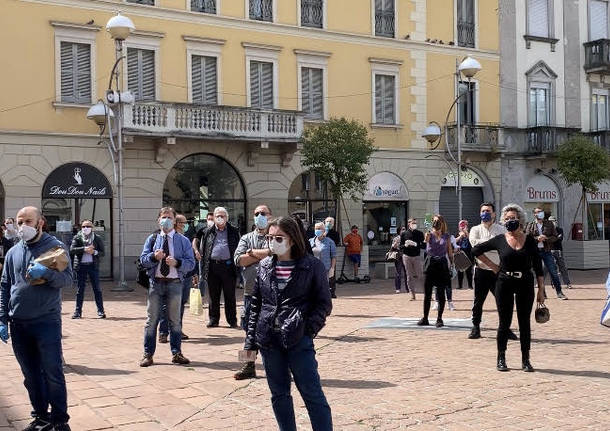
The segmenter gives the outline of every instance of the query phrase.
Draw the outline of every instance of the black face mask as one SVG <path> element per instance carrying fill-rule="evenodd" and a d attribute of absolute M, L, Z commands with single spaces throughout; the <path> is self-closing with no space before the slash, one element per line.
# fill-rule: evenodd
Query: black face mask
<path fill-rule="evenodd" d="M 437 230 L 440 230 L 441 226 L 441 222 L 437 220 L 433 222 L 432 227 Z"/>
<path fill-rule="evenodd" d="M 520 224 L 519 220 L 509 220 L 505 222 L 505 228 L 510 232 L 516 231 L 519 228 Z"/>

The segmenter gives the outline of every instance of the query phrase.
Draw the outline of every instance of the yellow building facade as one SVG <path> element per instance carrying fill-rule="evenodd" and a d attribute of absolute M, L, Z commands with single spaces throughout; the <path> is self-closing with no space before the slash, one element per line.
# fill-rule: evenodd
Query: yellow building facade
<path fill-rule="evenodd" d="M 333 200 L 324 185 L 301 167 L 298 149 L 302 131 L 332 117 L 354 118 L 367 126 L 378 148 L 368 168 L 370 180 L 361 202 L 348 201 L 344 211 L 350 223 L 359 225 L 372 261 L 409 217 L 418 217 L 455 207 L 454 173 L 443 150 L 431 151 L 421 134 L 430 121 L 444 123 L 456 93 L 455 63 L 470 55 L 481 63 L 482 69 L 471 83 L 461 83 L 459 88 L 471 89 L 461 109 L 469 127 L 457 132 L 450 124 L 448 138 L 451 146 L 458 132 L 463 137 L 465 162 L 464 183 L 471 200 L 494 200 L 500 188 L 499 163 L 496 159 L 499 112 L 499 45 L 497 1 L 467 0 L 93 0 L 0 0 L 2 38 L 5 61 L 0 82 L 0 186 L 3 215 L 13 215 L 24 204 L 40 205 L 57 236 L 68 236 L 68 227 L 84 218 L 93 218 L 112 251 L 117 247 L 117 204 L 112 157 L 98 135 L 98 127 L 85 117 L 89 107 L 105 95 L 115 57 L 115 44 L 103 27 L 119 11 L 133 21 L 137 30 L 123 43 L 122 86 L 135 94 L 136 102 L 125 107 L 124 185 L 127 256 L 138 256 L 146 234 L 154 228 L 156 209 L 170 203 L 186 214 L 194 227 L 216 205 L 226 206 L 242 232 L 250 229 L 252 209 L 259 203 L 268 203 L 276 214 L 298 214 L 309 224 L 335 212 Z M 88 184 L 71 184 L 74 169 L 104 183 L 88 185 L 106 190 L 95 197 L 77 188 Z M 107 259 L 106 275 L 112 274 L 112 256 Z M 455 121 L 455 110 L 448 117 L 451 124 Z"/>

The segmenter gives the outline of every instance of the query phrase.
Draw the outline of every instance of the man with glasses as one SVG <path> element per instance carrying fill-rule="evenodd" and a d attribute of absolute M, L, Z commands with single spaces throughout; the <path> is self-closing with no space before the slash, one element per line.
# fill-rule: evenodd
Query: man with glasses
<path fill-rule="evenodd" d="M 235 294 L 237 274 L 234 258 L 234 254 L 240 239 L 238 230 L 228 223 L 229 216 L 227 210 L 221 206 L 214 209 L 214 225 L 206 230 L 202 236 L 199 251 L 201 256 L 200 265 L 200 284 L 202 289 L 209 289 L 209 320 L 207 324 L 208 328 L 218 326 L 220 317 L 220 297 L 222 292 L 224 298 L 226 322 L 233 328 L 238 328 L 236 313 L 236 299 Z"/>
<path fill-rule="evenodd" d="M 258 266 L 259 262 L 271 254 L 268 244 L 265 237 L 268 222 L 272 215 L 271 211 L 268 206 L 263 204 L 258 206 L 254 209 L 254 220 L 255 229 L 241 237 L 239 244 L 235 252 L 234 259 L 236 265 L 241 268 L 244 281 L 244 303 L 241 318 L 241 326 L 246 332 L 250 313 L 251 297 L 257 274 Z M 243 367 L 234 375 L 235 380 L 239 380 L 256 377 L 255 361 L 245 363 Z"/>

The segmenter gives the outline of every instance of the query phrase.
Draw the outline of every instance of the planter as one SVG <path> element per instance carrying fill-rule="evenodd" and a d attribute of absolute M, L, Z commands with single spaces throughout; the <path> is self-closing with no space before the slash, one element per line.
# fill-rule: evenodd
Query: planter
<path fill-rule="evenodd" d="M 609 242 L 606 240 L 592 240 L 588 241 L 564 241 L 563 246 L 564 256 L 568 269 L 586 270 L 591 269 L 605 269 L 610 266 L 609 253 Z"/>

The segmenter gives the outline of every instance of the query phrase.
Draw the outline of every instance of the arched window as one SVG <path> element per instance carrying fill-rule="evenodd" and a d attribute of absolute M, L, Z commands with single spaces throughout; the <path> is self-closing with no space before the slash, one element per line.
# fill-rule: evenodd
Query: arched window
<path fill-rule="evenodd" d="M 335 201 L 329 185 L 326 181 L 321 180 L 315 173 L 307 172 L 296 177 L 289 190 L 288 207 L 290 215 L 298 215 L 304 222 L 306 228 L 318 221 L 323 221 L 327 216 L 336 217 L 335 205 Z"/>
<path fill-rule="evenodd" d="M 184 214 L 189 222 L 196 226 L 204 224 L 208 212 L 212 212 L 216 206 L 225 207 L 229 213 L 229 222 L 239 228 L 241 234 L 251 230 L 245 219 L 246 203 L 244 184 L 235 169 L 227 162 L 219 157 L 209 154 L 194 154 L 186 157 L 176 163 L 166 178 L 163 191 L 163 205 L 172 207 L 178 212 Z"/>

